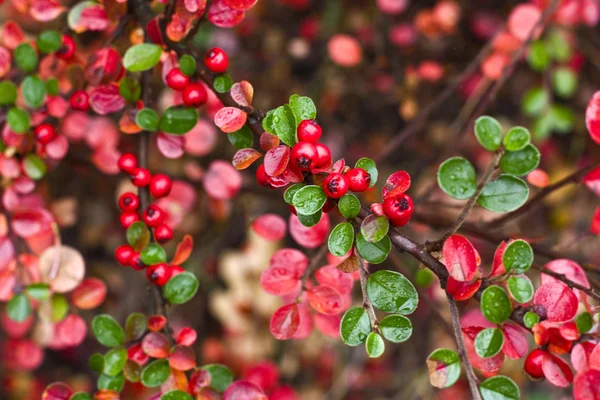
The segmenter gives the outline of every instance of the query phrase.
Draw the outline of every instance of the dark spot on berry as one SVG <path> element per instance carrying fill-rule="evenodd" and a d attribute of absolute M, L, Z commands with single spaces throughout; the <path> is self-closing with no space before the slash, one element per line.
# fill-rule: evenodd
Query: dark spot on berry
<path fill-rule="evenodd" d="M 335 193 L 338 191 L 339 185 L 339 181 L 336 179 L 332 179 L 328 184 L 328 189 L 330 193 Z"/>
<path fill-rule="evenodd" d="M 125 206 L 129 206 L 132 202 L 132 199 L 128 197 L 124 199 L 123 202 Z"/>
<path fill-rule="evenodd" d="M 401 211 L 405 211 L 409 206 L 408 202 L 405 198 L 401 198 L 403 199 L 400 199 L 399 204 L 398 206 Z"/>
<path fill-rule="evenodd" d="M 150 217 L 152 217 L 154 215 L 155 211 L 153 208 L 149 208 L 147 211 L 147 215 Z"/>
<path fill-rule="evenodd" d="M 310 168 L 312 164 L 312 160 L 311 159 L 304 156 L 302 156 L 297 159 L 297 166 L 302 169 L 308 169 Z"/>

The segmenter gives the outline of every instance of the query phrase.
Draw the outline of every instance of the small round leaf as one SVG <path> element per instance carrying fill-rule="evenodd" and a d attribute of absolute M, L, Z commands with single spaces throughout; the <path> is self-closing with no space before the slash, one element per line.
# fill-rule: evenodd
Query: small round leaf
<path fill-rule="evenodd" d="M 480 392 L 483 400 L 519 400 L 520 396 L 520 392 L 518 387 L 513 380 L 507 377 L 499 375 L 487 379 L 480 384 Z"/>
<path fill-rule="evenodd" d="M 503 288 L 494 285 L 485 289 L 481 297 L 480 304 L 481 311 L 487 320 L 493 323 L 499 324 L 505 321 L 510 317 L 512 310 L 512 305 L 510 300 Z"/>
<path fill-rule="evenodd" d="M 361 232 L 358 232 L 356 236 L 356 248 L 361 257 L 365 259 L 368 263 L 377 264 L 382 263 L 387 257 L 387 256 L 391 250 L 391 242 L 388 236 L 386 236 L 381 240 L 377 242 L 371 243 L 367 241 L 364 237 Z"/>
<path fill-rule="evenodd" d="M 489 211 L 498 212 L 511 212 L 521 207 L 526 201 L 529 195 L 529 189 L 526 183 L 522 180 L 514 176 L 506 174 L 502 174 L 494 181 L 487 183 L 477 201 L 478 204 Z"/>
<path fill-rule="evenodd" d="M 365 345 L 367 353 L 370 358 L 376 358 L 380 357 L 383 353 L 385 349 L 385 344 L 382 337 L 376 332 L 371 332 L 368 336 L 366 340 Z"/>
<path fill-rule="evenodd" d="M 530 244 L 520 239 L 512 242 L 507 246 L 503 254 L 502 259 L 503 264 L 507 272 L 511 272 L 517 274 L 521 274 L 527 272 L 533 264 L 534 254 Z"/>
<path fill-rule="evenodd" d="M 479 142 L 486 150 L 493 151 L 497 150 L 499 148 L 502 141 L 502 127 L 496 119 L 488 116 L 480 116 L 475 122 L 474 128 L 476 137 Z"/>
<path fill-rule="evenodd" d="M 427 365 L 429 373 L 429 379 L 432 386 L 442 389 L 452 386 L 459 379 L 461 371 L 459 356 L 453 351 L 449 349 L 436 349 L 427 357 Z"/>
<path fill-rule="evenodd" d="M 356 218 L 360 214 L 361 205 L 359 199 L 354 195 L 348 193 L 341 197 L 338 203 L 338 208 L 340 212 L 345 218 L 350 219 Z"/>
<path fill-rule="evenodd" d="M 504 146 L 507 151 L 518 151 L 523 149 L 530 143 L 531 139 L 530 133 L 527 128 L 522 127 L 518 126 L 510 129 L 504 138 Z"/>
<path fill-rule="evenodd" d="M 321 187 L 316 185 L 307 185 L 299 190 L 294 194 L 292 203 L 298 213 L 305 215 L 311 215 L 321 210 L 327 199 L 327 197 Z"/>
<path fill-rule="evenodd" d="M 155 132 L 158 128 L 160 117 L 156 111 L 152 109 L 148 108 L 143 109 L 138 111 L 136 115 L 136 124 L 141 128 L 146 131 Z"/>
<path fill-rule="evenodd" d="M 340 335 L 344 343 L 350 346 L 357 346 L 365 342 L 371 330 L 370 320 L 366 311 L 363 307 L 353 307 L 345 312 L 340 325 Z"/>
<path fill-rule="evenodd" d="M 475 338 L 474 345 L 477 355 L 483 358 L 489 358 L 494 356 L 500 352 L 504 343 L 504 335 L 502 331 L 498 328 L 486 328 L 479 332 Z"/>
<path fill-rule="evenodd" d="M 129 72 L 138 72 L 147 70 L 153 68 L 159 61 L 162 54 L 162 47 L 154 44 L 146 43 L 138 44 L 131 47 L 127 50 L 123 58 L 123 65 Z"/>
<path fill-rule="evenodd" d="M 364 238 L 369 242 L 377 242 L 383 239 L 387 235 L 389 228 L 389 222 L 387 218 L 383 216 L 378 216 L 374 214 L 371 214 L 362 220 L 361 227 L 361 232 Z"/>
<path fill-rule="evenodd" d="M 170 368 L 168 360 L 164 359 L 160 359 L 152 362 L 145 366 L 141 373 L 141 381 L 144 386 L 149 387 L 155 387 L 159 386 L 167 380 L 170 374 Z"/>
<path fill-rule="evenodd" d="M 354 230 L 351 223 L 347 222 L 339 224 L 334 228 L 330 234 L 328 241 L 328 247 L 330 252 L 337 257 L 341 257 L 347 254 L 352 247 L 354 240 Z"/>
<path fill-rule="evenodd" d="M 370 183 L 369 187 L 373 187 L 376 183 L 378 179 L 378 170 L 375 161 L 369 158 L 364 157 L 358 160 L 355 165 L 356 168 L 361 168 L 368 172 L 370 176 Z"/>
<path fill-rule="evenodd" d="M 380 270 L 369 276 L 367 283 L 367 294 L 373 305 L 380 310 L 386 312 L 392 312 L 406 315 L 412 313 L 416 308 L 418 304 L 418 295 L 416 290 L 410 281 L 403 275 L 397 272 L 386 270 Z"/>
<path fill-rule="evenodd" d="M 534 293 L 534 289 L 533 285 L 530 280 L 527 276 L 521 275 L 523 276 L 513 276 L 507 279 L 507 284 L 508 292 L 513 299 L 519 303 L 523 304 L 529 302 L 533 297 Z"/>
<path fill-rule="evenodd" d="M 95 317 L 92 322 L 92 329 L 97 340 L 103 345 L 109 347 L 116 347 L 122 345 L 124 342 L 124 331 L 118 322 L 111 316 L 107 314 L 102 314 Z"/>
<path fill-rule="evenodd" d="M 199 287 L 199 283 L 195 275 L 190 272 L 183 272 L 173 277 L 167 282 L 163 288 L 163 297 L 172 304 L 182 304 L 190 300 L 196 293 Z"/>
<path fill-rule="evenodd" d="M 412 325 L 409 319 L 401 315 L 388 315 L 379 323 L 379 327 L 384 338 L 392 342 L 396 343 L 400 343 L 406 341 L 411 336 L 412 332 Z"/>
<path fill-rule="evenodd" d="M 541 155 L 537 147 L 532 144 L 527 144 L 522 150 L 506 152 L 500 159 L 500 168 L 505 172 L 517 176 L 522 176 L 527 174 L 537 168 L 540 162 Z"/>
<path fill-rule="evenodd" d="M 462 157 L 454 157 L 448 159 L 441 164 L 438 170 L 437 177 L 440 188 L 451 197 L 455 199 L 462 200 L 467 199 L 474 194 L 477 188 L 476 173 L 474 168 L 469 161 Z"/>

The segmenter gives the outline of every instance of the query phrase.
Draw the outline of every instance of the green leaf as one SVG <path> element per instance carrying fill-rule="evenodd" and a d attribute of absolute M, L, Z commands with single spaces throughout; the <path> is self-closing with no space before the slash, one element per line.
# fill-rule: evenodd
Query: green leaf
<path fill-rule="evenodd" d="M 391 242 L 388 236 L 385 236 L 381 241 L 372 243 L 368 242 L 359 231 L 356 236 L 356 247 L 359 254 L 363 258 L 368 262 L 374 264 L 378 264 L 384 262 L 391 249 Z"/>
<path fill-rule="evenodd" d="M 321 187 L 316 185 L 308 185 L 295 192 L 292 203 L 298 213 L 305 215 L 310 215 L 320 211 L 327 200 L 327 197 Z"/>
<path fill-rule="evenodd" d="M 48 30 L 41 33 L 38 37 L 36 42 L 38 50 L 44 53 L 54 52 L 60 49 L 62 44 L 62 35 L 58 31 L 52 30 Z"/>
<path fill-rule="evenodd" d="M 515 210 L 522 206 L 527 200 L 529 193 L 529 189 L 527 185 L 523 180 L 508 174 L 502 174 L 494 181 L 487 183 L 477 201 L 478 204 L 489 211 L 498 212 L 510 212 Z"/>
<path fill-rule="evenodd" d="M 29 297 L 39 301 L 49 299 L 51 294 L 49 285 L 45 283 L 33 283 L 25 288 L 25 292 Z"/>
<path fill-rule="evenodd" d="M 167 258 L 166 252 L 162 246 L 155 242 L 151 242 L 144 248 L 140 254 L 140 258 L 142 262 L 146 265 L 153 265 L 166 262 Z"/>
<path fill-rule="evenodd" d="M 523 320 L 526 327 L 531 329 L 532 327 L 540 322 L 540 318 L 538 314 L 534 312 L 530 311 L 527 311 L 524 316 Z"/>
<path fill-rule="evenodd" d="M 534 293 L 534 289 L 533 285 L 530 280 L 526 276 L 522 275 L 523 276 L 515 276 L 509 277 L 507 281 L 507 285 L 508 291 L 511 297 L 516 301 L 521 304 L 528 303 L 533 297 Z"/>
<path fill-rule="evenodd" d="M 546 48 L 545 44 L 541 41 L 537 40 L 530 45 L 528 54 L 527 59 L 529 66 L 534 70 L 540 72 L 545 70 L 549 65 L 551 60 Z"/>
<path fill-rule="evenodd" d="M 295 117 L 296 122 L 296 126 L 300 124 L 304 120 L 312 120 L 316 118 L 317 111 L 315 106 L 311 98 L 304 96 L 300 96 L 297 94 L 293 94 L 289 99 L 289 105 Z"/>
<path fill-rule="evenodd" d="M 32 75 L 26 77 L 23 81 L 21 85 L 21 91 L 26 102 L 29 107 L 33 108 L 39 108 L 44 102 L 46 94 L 46 88 L 45 84 L 39 77 Z"/>
<path fill-rule="evenodd" d="M 423 288 L 427 288 L 432 284 L 434 276 L 432 272 L 429 270 L 425 268 L 419 268 L 416 272 L 414 278 L 414 280 L 416 285 Z"/>
<path fill-rule="evenodd" d="M 518 387 L 512 379 L 499 375 L 487 379 L 480 384 L 480 392 L 483 400 L 519 400 L 520 396 L 520 392 Z"/>
<path fill-rule="evenodd" d="M 550 56 L 555 60 L 560 62 L 564 62 L 569 61 L 572 57 L 572 45 L 570 40 L 566 32 L 556 29 L 549 32 L 546 36 L 546 49 Z"/>
<path fill-rule="evenodd" d="M 28 112 L 22 109 L 15 107 L 11 107 L 8 111 L 6 116 L 7 122 L 10 128 L 14 133 L 18 134 L 22 134 L 27 132 L 30 128 L 30 116 Z"/>
<path fill-rule="evenodd" d="M 0 105 L 9 105 L 14 104 L 17 98 L 17 87 L 13 82 L 9 81 L 2 81 L 0 84 Z"/>
<path fill-rule="evenodd" d="M 589 312 L 583 312 L 577 316 L 575 320 L 577 327 L 578 331 L 581 333 L 585 333 L 591 330 L 594 324 L 594 322 L 593 318 Z"/>
<path fill-rule="evenodd" d="M 370 358 L 377 358 L 381 356 L 384 352 L 385 348 L 385 344 L 382 337 L 376 332 L 371 332 L 366 339 L 365 346 L 367 353 Z"/>
<path fill-rule="evenodd" d="M 356 168 L 361 168 L 368 172 L 371 178 L 369 187 L 373 187 L 376 183 L 378 179 L 378 170 L 375 161 L 369 158 L 364 157 L 364 158 L 359 159 L 355 165 Z"/>
<path fill-rule="evenodd" d="M 125 379 L 122 373 L 114 377 L 109 375 L 101 374 L 98 379 L 97 384 L 98 389 L 113 390 L 111 391 L 121 392 L 123 389 L 125 383 Z"/>
<path fill-rule="evenodd" d="M 345 222 L 337 225 L 332 231 L 329 236 L 328 243 L 328 247 L 330 252 L 337 257 L 341 257 L 347 254 L 352 247 L 354 240 L 354 231 L 352 226 L 350 222 Z"/>
<path fill-rule="evenodd" d="M 104 357 L 103 372 L 105 375 L 115 376 L 121 373 L 125 364 L 127 360 L 127 350 L 123 347 L 113 349 L 109 350 Z"/>
<path fill-rule="evenodd" d="M 480 306 L 482 313 L 487 320 L 493 323 L 499 324 L 505 321 L 510 317 L 512 310 L 512 304 L 506 292 L 500 286 L 493 285 L 485 289 L 481 297 Z"/>
<path fill-rule="evenodd" d="M 341 197 L 338 202 L 338 208 L 340 212 L 345 218 L 350 219 L 356 218 L 360 214 L 361 204 L 358 198 L 354 195 L 348 193 Z"/>
<path fill-rule="evenodd" d="M 387 218 L 383 216 L 378 216 L 374 214 L 371 214 L 362 220 L 361 227 L 361 232 L 364 238 L 369 242 L 377 242 L 383 239 L 387 235 L 389 228 L 389 223 Z"/>
<path fill-rule="evenodd" d="M 125 336 L 127 341 L 132 341 L 140 339 L 146 331 L 147 323 L 146 316 L 142 313 L 136 312 L 130 314 L 126 320 L 125 329 Z"/>
<path fill-rule="evenodd" d="M 195 58 L 190 55 L 186 54 L 180 58 L 179 63 L 179 67 L 182 73 L 186 75 L 191 77 L 195 74 L 197 65 Z"/>
<path fill-rule="evenodd" d="M 210 376 L 210 387 L 211 387 L 219 392 L 224 392 L 227 387 L 233 382 L 233 375 L 230 369 L 224 365 L 218 364 L 208 364 L 201 367 L 201 369 L 209 372 Z"/>
<path fill-rule="evenodd" d="M 267 111 L 262 121 L 262 126 L 264 130 L 268 133 L 276 135 L 275 131 L 274 122 L 274 114 L 276 110 L 277 109 L 275 109 Z"/>
<path fill-rule="evenodd" d="M 502 141 L 502 128 L 499 122 L 495 119 L 488 116 L 480 116 L 475 122 L 474 128 L 476 137 L 482 147 L 490 151 L 495 151 L 499 148 Z"/>
<path fill-rule="evenodd" d="M 252 147 L 254 142 L 254 138 L 251 130 L 245 125 L 237 131 L 227 134 L 227 137 L 231 144 L 237 149 L 243 149 Z"/>
<path fill-rule="evenodd" d="M 427 365 L 429 373 L 429 378 L 431 385 L 437 388 L 446 388 L 452 386 L 459 379 L 461 371 L 459 356 L 451 349 L 435 349 L 427 358 Z"/>
<path fill-rule="evenodd" d="M 298 213 L 297 212 L 297 216 L 299 220 L 303 226 L 310 227 L 314 226 L 319 223 L 320 220 L 322 216 L 322 211 L 320 210 L 315 213 L 310 215 L 305 215 Z"/>
<path fill-rule="evenodd" d="M 55 293 L 52 296 L 50 300 L 52 309 L 51 314 L 51 320 L 54 322 L 59 322 L 65 318 L 68 312 L 69 308 L 69 303 L 64 295 Z"/>
<path fill-rule="evenodd" d="M 168 360 L 165 359 L 155 360 L 144 367 L 141 373 L 141 381 L 144 386 L 149 387 L 158 387 L 167 380 L 170 374 L 170 369 Z"/>
<path fill-rule="evenodd" d="M 124 332 L 120 324 L 111 316 L 107 314 L 102 314 L 95 317 L 92 322 L 92 329 L 97 340 L 103 345 L 107 347 L 116 347 L 122 345 L 124 342 Z"/>
<path fill-rule="evenodd" d="M 166 133 L 181 135 L 186 133 L 196 126 L 198 119 L 198 114 L 195 108 L 185 108 L 173 106 L 167 109 L 160 118 L 159 129 L 160 130 Z"/>
<path fill-rule="evenodd" d="M 88 362 L 89 368 L 98 373 L 102 373 L 102 372 L 104 368 L 104 356 L 100 353 L 93 353 L 89 358 Z"/>
<path fill-rule="evenodd" d="M 140 99 L 141 93 L 141 86 L 137 80 L 129 76 L 126 76 L 120 81 L 119 86 L 119 93 L 126 101 L 131 102 L 135 102 Z"/>
<path fill-rule="evenodd" d="M 540 162 L 541 155 L 537 147 L 532 144 L 528 144 L 524 149 L 517 151 L 506 152 L 501 158 L 499 166 L 500 165 L 501 170 L 507 173 L 518 176 L 522 176 L 527 174 L 537 168 Z"/>
<path fill-rule="evenodd" d="M 231 77 L 227 74 L 221 74 L 221 75 L 216 76 L 213 85 L 213 87 L 217 93 L 228 93 L 231 88 L 233 84 L 233 81 Z"/>
<path fill-rule="evenodd" d="M 38 62 L 38 55 L 36 51 L 30 44 L 26 43 L 21 43 L 14 51 L 13 56 L 17 65 L 21 70 L 25 72 L 29 72 L 33 71 L 36 67 Z"/>
<path fill-rule="evenodd" d="M 130 382 L 139 382 L 141 378 L 141 373 L 142 367 L 135 362 L 131 360 L 127 360 L 123 369 L 123 374 L 126 380 Z"/>
<path fill-rule="evenodd" d="M 187 271 L 172 277 L 163 287 L 163 297 L 172 304 L 182 304 L 190 300 L 197 292 L 199 285 L 198 280 L 193 273 Z"/>
<path fill-rule="evenodd" d="M 52 77 L 48 79 L 47 79 L 45 84 L 47 93 L 51 96 L 55 96 L 59 94 L 59 86 L 58 81 L 56 78 Z"/>
<path fill-rule="evenodd" d="M 160 117 L 156 111 L 152 109 L 148 108 L 144 108 L 138 111 L 136 115 L 136 124 L 141 128 L 146 131 L 154 132 L 158 130 L 158 128 Z"/>
<path fill-rule="evenodd" d="M 295 117 L 291 109 L 287 104 L 276 108 L 271 117 L 271 120 L 273 132 L 269 132 L 276 134 L 282 142 L 290 146 L 297 144 L 296 131 L 296 126 Z M 309 212 L 304 214 L 310 214 Z"/>
<path fill-rule="evenodd" d="M 409 319 L 401 315 L 394 314 L 386 316 L 379 324 L 379 327 L 384 338 L 392 342 L 396 343 L 400 343 L 406 341 L 411 336 L 412 332 L 412 325 Z"/>
<path fill-rule="evenodd" d="M 539 115 L 546 109 L 548 105 L 550 100 L 550 96 L 548 92 L 541 87 L 535 87 L 526 91 L 526 92 L 522 98 L 521 109 L 523 113 L 530 117 L 534 117 Z"/>
<path fill-rule="evenodd" d="M 69 397 L 69 400 L 93 400 L 92 396 L 88 393 L 84 392 L 76 392 Z"/>
<path fill-rule="evenodd" d="M 131 47 L 127 50 L 123 58 L 123 65 L 129 72 L 137 72 L 149 70 L 155 66 L 160 60 L 162 53 L 162 47 L 158 45 L 147 43 L 141 43 L 143 44 L 138 44 Z"/>
<path fill-rule="evenodd" d="M 293 198 L 296 192 L 305 186 L 304 185 L 303 183 L 295 183 L 290 186 L 285 190 L 284 195 L 284 201 L 288 204 L 292 205 L 293 203 Z"/>
<path fill-rule="evenodd" d="M 507 151 L 518 151 L 523 149 L 530 143 L 531 137 L 530 133 L 527 128 L 516 126 L 509 130 L 504 138 L 504 146 Z"/>
<path fill-rule="evenodd" d="M 357 346 L 365 342 L 371 330 L 370 320 L 366 311 L 363 307 L 353 307 L 345 312 L 342 318 L 340 326 L 340 335 L 342 340 L 346 345 L 353 346 Z"/>
<path fill-rule="evenodd" d="M 531 246 L 523 240 L 519 239 L 512 242 L 507 246 L 503 254 L 503 263 L 507 272 L 511 272 L 517 274 L 521 274 L 527 272 L 533 263 L 534 255 Z"/>
<path fill-rule="evenodd" d="M 23 167 L 25 172 L 28 177 L 34 180 L 38 180 L 42 178 L 46 174 L 47 168 L 45 163 L 40 157 L 33 153 L 28 153 L 25 157 L 23 161 Z"/>
<path fill-rule="evenodd" d="M 551 124 L 551 128 L 560 133 L 566 133 L 570 132 L 573 128 L 575 117 L 573 110 L 567 106 L 558 104 L 553 104 L 550 108 L 549 113 L 547 114 Z"/>
<path fill-rule="evenodd" d="M 397 313 L 405 315 L 410 314 L 415 310 L 418 304 L 418 295 L 416 290 L 410 281 L 403 275 L 395 271 L 381 270 L 370 275 L 367 281 L 367 293 L 369 298 L 374 306 L 381 311 Z"/>
<path fill-rule="evenodd" d="M 31 308 L 30 301 L 24 293 L 15 294 L 7 303 L 6 308 L 7 316 L 12 320 L 16 322 L 22 322 L 29 316 L 31 312 Z"/>
<path fill-rule="evenodd" d="M 502 347 L 504 343 L 504 335 L 502 331 L 498 328 L 486 328 L 479 332 L 475 338 L 474 345 L 476 352 L 480 357 L 485 358 L 489 358 L 494 356 L 500 352 Z"/>
<path fill-rule="evenodd" d="M 150 231 L 145 223 L 141 221 L 136 221 L 130 225 L 127 229 L 126 233 L 126 237 L 129 244 L 133 247 L 136 252 L 140 252 L 149 244 L 150 238 Z"/>
<path fill-rule="evenodd" d="M 569 67 L 557 67 L 552 72 L 551 79 L 554 92 L 560 97 L 564 98 L 568 98 L 573 96 L 577 90 L 578 84 L 578 79 L 577 75 L 573 69 Z"/>
<path fill-rule="evenodd" d="M 438 183 L 441 189 L 452 198 L 460 200 L 464 200 L 470 198 L 476 192 L 477 186 L 476 173 L 474 168 L 469 161 L 462 157 L 454 157 L 448 159 L 441 164 L 438 170 L 437 177 Z"/>
<path fill-rule="evenodd" d="M 160 400 L 194 400 L 194 398 L 189 394 L 180 390 L 172 390 L 162 395 L 161 394 Z"/>

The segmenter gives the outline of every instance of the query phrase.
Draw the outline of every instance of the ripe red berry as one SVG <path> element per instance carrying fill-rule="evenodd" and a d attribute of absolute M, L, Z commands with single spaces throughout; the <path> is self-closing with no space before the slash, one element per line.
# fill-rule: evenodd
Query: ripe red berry
<path fill-rule="evenodd" d="M 169 241 L 173 238 L 173 232 L 171 228 L 167 225 L 163 223 L 163 224 L 158 225 L 155 229 L 154 233 L 156 240 L 160 243 L 165 243 Z"/>
<path fill-rule="evenodd" d="M 90 106 L 89 101 L 89 96 L 86 91 L 80 90 L 76 90 L 71 96 L 69 101 L 72 109 L 81 111 L 85 111 L 89 110 Z"/>
<path fill-rule="evenodd" d="M 55 53 L 58 58 L 64 60 L 69 60 L 75 55 L 76 45 L 72 37 L 68 35 L 63 35 L 61 48 Z"/>
<path fill-rule="evenodd" d="M 205 104 L 208 99 L 208 95 L 206 90 L 202 84 L 198 83 L 194 83 L 189 85 L 184 89 L 182 97 L 185 105 L 191 107 L 197 108 Z"/>
<path fill-rule="evenodd" d="M 135 252 L 133 248 L 129 245 L 122 245 L 118 247 L 117 247 L 114 254 L 117 261 L 121 266 L 129 266 L 132 258 L 134 256 Z"/>
<path fill-rule="evenodd" d="M 301 170 L 307 171 L 317 166 L 318 159 L 318 155 L 317 150 L 314 144 L 307 142 L 299 142 L 294 145 L 291 151 L 291 155 L 290 155 L 293 165 L 297 166 Z"/>
<path fill-rule="evenodd" d="M 180 266 L 176 265 L 172 265 L 168 268 L 170 268 L 170 273 L 171 277 L 175 276 L 183 272 L 185 272 L 185 269 Z"/>
<path fill-rule="evenodd" d="M 44 145 L 50 143 L 56 136 L 55 129 L 51 124 L 44 123 L 37 126 L 34 130 L 34 134 L 36 139 L 39 143 Z"/>
<path fill-rule="evenodd" d="M 156 198 L 160 198 L 166 196 L 170 193 L 172 186 L 172 181 L 167 175 L 161 174 L 157 174 L 152 177 L 149 189 L 152 196 Z"/>
<path fill-rule="evenodd" d="M 222 73 L 226 71 L 228 67 L 228 57 L 225 51 L 219 48 L 213 48 L 207 52 L 204 59 L 204 62 L 207 68 L 213 72 L 218 73 Z"/>
<path fill-rule="evenodd" d="M 408 223 L 414 210 L 412 199 L 407 194 L 401 194 L 394 197 L 390 197 L 384 200 L 383 205 L 383 211 L 385 215 L 390 221 L 393 226 L 403 226 Z"/>
<path fill-rule="evenodd" d="M 272 188 L 272 186 L 269 180 L 269 176 L 267 174 L 265 170 L 264 164 L 261 164 L 258 168 L 256 174 L 256 179 L 258 184 L 263 187 L 268 188 Z"/>
<path fill-rule="evenodd" d="M 146 266 L 141 259 L 140 254 L 136 252 L 132 257 L 129 264 L 133 269 L 138 270 L 143 270 Z"/>
<path fill-rule="evenodd" d="M 318 123 L 314 120 L 303 120 L 299 125 L 297 129 L 297 136 L 299 141 L 304 141 L 314 143 L 318 142 L 322 134 L 322 129 Z"/>
<path fill-rule="evenodd" d="M 347 176 L 350 181 L 350 190 L 354 192 L 362 192 L 368 189 L 370 185 L 371 178 L 368 172 L 361 168 L 355 168 L 348 170 L 345 175 Z"/>
<path fill-rule="evenodd" d="M 143 213 L 142 218 L 147 225 L 151 227 L 156 227 L 162 224 L 166 217 L 165 213 L 162 209 L 155 205 L 151 205 L 145 209 Z"/>
<path fill-rule="evenodd" d="M 120 207 L 122 211 L 128 211 L 130 212 L 137 211 L 138 208 L 140 203 L 138 197 L 134 194 L 130 192 L 125 192 L 127 193 L 122 194 L 119 199 L 119 207 Z"/>
<path fill-rule="evenodd" d="M 136 212 L 131 212 L 127 211 L 129 212 L 123 212 L 120 216 L 120 221 L 123 227 L 126 229 L 132 224 L 135 222 L 140 220 L 139 214 Z"/>
<path fill-rule="evenodd" d="M 133 174 L 137 168 L 137 157 L 132 153 L 125 153 L 120 156 L 118 162 L 118 166 L 119 170 L 125 173 Z"/>
<path fill-rule="evenodd" d="M 171 270 L 167 264 L 163 263 L 160 263 L 149 267 L 146 271 L 147 278 L 152 282 L 159 286 L 162 286 L 167 283 L 171 276 Z"/>
<path fill-rule="evenodd" d="M 544 374 L 542 368 L 542 363 L 544 359 L 548 354 L 547 352 L 540 349 L 535 349 L 531 351 L 525 360 L 524 365 L 524 370 L 531 378 L 535 379 L 539 379 L 544 378 Z"/>
<path fill-rule="evenodd" d="M 349 189 L 350 184 L 348 178 L 340 173 L 330 173 L 325 179 L 323 183 L 323 188 L 327 196 L 331 198 L 337 199 L 342 197 Z"/>
<path fill-rule="evenodd" d="M 136 168 L 131 175 L 131 179 L 133 184 L 137 187 L 144 187 L 149 185 L 151 181 L 151 175 L 149 171 L 147 169 L 143 168 Z"/>
<path fill-rule="evenodd" d="M 317 151 L 318 157 L 317 164 L 317 168 L 320 168 L 328 166 L 331 162 L 331 152 L 328 146 L 325 145 L 320 143 L 315 143 L 314 145 Z"/>
<path fill-rule="evenodd" d="M 181 91 L 185 89 L 190 83 L 190 79 L 187 75 L 183 74 L 179 68 L 174 68 L 169 71 L 166 78 L 166 82 L 169 87 L 177 91 Z"/>

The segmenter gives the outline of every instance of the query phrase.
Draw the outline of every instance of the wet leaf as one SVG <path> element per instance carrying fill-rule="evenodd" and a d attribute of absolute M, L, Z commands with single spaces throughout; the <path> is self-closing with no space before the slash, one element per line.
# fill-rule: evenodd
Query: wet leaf
<path fill-rule="evenodd" d="M 427 366 L 429 373 L 429 379 L 432 386 L 442 389 L 452 386 L 459 379 L 461 370 L 459 356 L 454 351 L 447 349 L 436 349 L 427 357 Z"/>
<path fill-rule="evenodd" d="M 412 283 L 404 276 L 397 272 L 386 270 L 380 270 L 369 276 L 367 283 L 367 294 L 373 305 L 380 310 L 386 312 L 392 312 L 405 315 L 410 314 L 416 309 L 418 302 L 418 295 Z"/>
<path fill-rule="evenodd" d="M 138 44 L 131 47 L 127 50 L 123 58 L 123 64 L 126 69 L 131 72 L 137 72 L 149 70 L 155 66 L 159 61 L 162 54 L 162 47 L 154 44 L 146 43 Z"/>
<path fill-rule="evenodd" d="M 476 174 L 475 169 L 469 161 L 462 157 L 454 157 L 448 159 L 441 164 L 438 170 L 437 177 L 440 188 L 451 197 L 460 200 L 469 199 L 475 192 L 477 187 Z"/>

